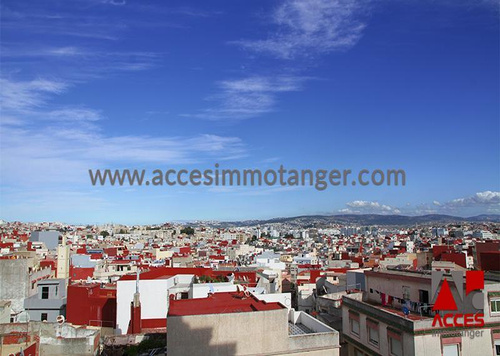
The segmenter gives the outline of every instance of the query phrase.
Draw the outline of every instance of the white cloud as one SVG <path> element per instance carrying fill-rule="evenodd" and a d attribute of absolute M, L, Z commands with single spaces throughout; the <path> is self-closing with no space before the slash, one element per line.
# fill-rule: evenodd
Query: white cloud
<path fill-rule="evenodd" d="M 85 79 L 99 77 L 105 74 L 127 71 L 129 72 L 147 70 L 159 65 L 162 54 L 153 52 L 129 51 L 111 51 L 107 49 L 99 49 L 88 47 L 64 46 L 66 47 L 41 47 L 34 45 L 28 50 L 24 47 L 20 47 L 15 45 L 11 45 L 2 49 L 3 66 L 15 68 L 22 62 L 28 59 L 34 64 L 38 64 L 42 67 L 49 61 L 60 70 L 65 69 L 65 72 L 69 73 L 71 79 L 80 81 Z M 52 68 L 45 68 L 50 72 Z"/>
<path fill-rule="evenodd" d="M 58 94 L 67 89 L 68 85 L 67 83 L 59 81 L 40 79 L 29 81 L 15 81 L 4 79 L 0 79 L 0 86 L 3 88 L 0 92 L 0 103 L 3 110 L 9 110 L 24 111 L 38 107 L 45 103 L 46 95 L 49 94 Z"/>
<path fill-rule="evenodd" d="M 62 56 L 75 56 L 84 54 L 80 51 L 82 50 L 76 47 L 70 46 L 68 47 L 64 47 L 49 49 L 46 51 L 47 55 Z"/>
<path fill-rule="evenodd" d="M 220 87 L 228 91 L 237 92 L 285 92 L 301 90 L 301 82 L 307 78 L 301 77 L 286 76 L 272 77 L 256 76 L 242 79 L 223 81 L 219 82 Z"/>
<path fill-rule="evenodd" d="M 485 213 L 500 213 L 500 192 L 494 191 L 482 191 L 468 197 L 455 199 L 445 202 L 440 202 L 435 200 L 430 204 L 423 203 L 413 206 L 409 204 L 401 208 L 383 204 L 375 201 L 363 201 L 359 200 L 346 203 L 347 207 L 339 210 L 340 213 L 367 214 L 396 214 L 415 215 L 438 214 L 444 214 L 466 216 Z"/>
<path fill-rule="evenodd" d="M 83 122 L 92 122 L 100 120 L 102 117 L 100 112 L 92 109 L 84 108 L 65 108 L 61 109 L 55 110 L 48 112 L 48 116 L 51 120 L 58 121 L 67 121 L 76 122 L 74 121 Z"/>
<path fill-rule="evenodd" d="M 270 54 L 279 58 L 289 59 L 299 56 L 307 56 L 341 50 L 348 49 L 357 43 L 361 37 L 365 24 L 360 21 L 359 17 L 363 10 L 362 5 L 366 5 L 369 1 L 349 0 L 285 0 L 274 11 L 271 17 L 271 22 L 275 27 L 275 31 L 271 32 L 266 39 L 254 40 L 243 40 L 233 42 L 247 49 L 257 52 Z"/>
<path fill-rule="evenodd" d="M 342 209 L 338 211 L 342 213 L 357 214 L 386 214 L 384 215 L 391 214 L 399 214 L 401 213 L 400 209 L 387 205 L 381 204 L 375 201 L 369 201 L 355 200 L 357 201 L 348 202 L 346 205 L 349 207 Z"/>
<path fill-rule="evenodd" d="M 216 120 L 238 120 L 252 118 L 275 110 L 276 98 L 277 93 L 297 91 L 301 90 L 302 83 L 309 78 L 296 76 L 275 76 L 271 77 L 255 76 L 239 79 L 222 81 L 218 83 L 219 92 L 211 96 L 207 100 L 217 103 L 213 106 L 203 110 L 197 114 L 187 116 Z"/>
<path fill-rule="evenodd" d="M 483 192 L 479 192 L 470 197 L 454 199 L 444 204 L 449 207 L 465 207 L 488 206 L 500 206 L 500 192 L 488 191 Z"/>

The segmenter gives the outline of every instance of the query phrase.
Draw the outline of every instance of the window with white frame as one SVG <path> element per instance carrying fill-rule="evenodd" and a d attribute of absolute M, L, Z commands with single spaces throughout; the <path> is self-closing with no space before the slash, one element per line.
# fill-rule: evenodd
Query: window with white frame
<path fill-rule="evenodd" d="M 490 302 L 490 307 L 491 313 L 500 313 L 500 298 L 495 298 L 497 299 L 491 299 Z"/>
<path fill-rule="evenodd" d="M 379 327 L 378 322 L 372 320 L 368 318 L 367 318 L 366 322 L 367 330 L 367 334 L 369 343 L 377 347 L 379 346 Z"/>
<path fill-rule="evenodd" d="M 446 344 L 448 345 L 443 345 L 443 356 L 460 356 L 459 350 L 460 348 L 459 344 Z"/>
<path fill-rule="evenodd" d="M 402 286 L 402 291 L 403 299 L 405 300 L 409 300 L 410 298 L 410 287 L 408 286 Z"/>
<path fill-rule="evenodd" d="M 360 318 L 359 313 L 353 311 L 349 311 L 349 319 L 351 335 L 352 334 L 359 336 L 360 332 Z"/>
<path fill-rule="evenodd" d="M 354 319 L 350 319 L 351 328 L 351 332 L 354 334 L 359 336 L 360 330 L 360 325 L 359 320 Z"/>
<path fill-rule="evenodd" d="M 496 356 L 500 356 L 500 340 L 495 340 L 494 343 L 494 351 Z"/>
<path fill-rule="evenodd" d="M 369 327 L 368 330 L 368 334 L 369 342 L 374 345 L 377 346 L 379 345 L 379 333 L 378 329 L 373 328 Z"/>

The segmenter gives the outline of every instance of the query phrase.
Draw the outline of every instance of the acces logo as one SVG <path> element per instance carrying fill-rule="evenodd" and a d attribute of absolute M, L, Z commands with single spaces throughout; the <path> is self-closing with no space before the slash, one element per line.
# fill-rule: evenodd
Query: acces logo
<path fill-rule="evenodd" d="M 465 276 L 465 296 L 464 298 L 463 272 L 459 271 L 452 271 L 451 276 L 457 292 L 457 296 L 460 300 L 462 306 L 461 310 L 471 310 L 475 313 L 458 313 L 457 303 L 450 287 L 450 284 L 444 276 L 444 272 L 440 271 L 432 271 L 432 296 L 436 296 L 432 311 L 447 311 L 442 317 L 438 312 L 434 317 L 432 326 L 452 328 L 453 327 L 480 327 L 484 326 L 484 300 L 483 296 L 484 282 L 484 271 L 466 271 Z M 437 292 L 441 283 L 441 287 L 437 295 Z"/>

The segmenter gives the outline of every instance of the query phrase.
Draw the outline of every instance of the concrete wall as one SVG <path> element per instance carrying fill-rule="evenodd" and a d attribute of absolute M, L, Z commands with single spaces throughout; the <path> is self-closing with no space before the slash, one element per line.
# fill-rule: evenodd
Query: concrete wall
<path fill-rule="evenodd" d="M 290 336 L 288 332 L 288 309 L 283 309 L 266 311 L 219 314 L 183 316 L 168 316 L 167 353 L 174 355 L 265 355 L 339 355 L 339 349 L 338 334 L 325 326 L 326 333 Z M 302 317 L 301 312 L 291 317 L 298 320 Z"/>
<path fill-rule="evenodd" d="M 364 272 L 363 270 L 355 270 L 351 271 L 347 271 L 346 273 L 346 277 L 347 287 L 349 289 L 353 289 L 355 288 L 364 291 L 366 290 L 366 281 L 365 277 Z"/>
<path fill-rule="evenodd" d="M 297 309 L 301 311 L 309 311 L 313 310 L 315 304 L 315 300 L 313 292 L 316 287 L 316 283 L 306 283 L 297 287 L 298 292 L 297 295 Z"/>
<path fill-rule="evenodd" d="M 77 254 L 71 256 L 71 263 L 74 267 L 93 268 L 97 265 L 97 261 L 91 259 L 89 255 Z"/>
<path fill-rule="evenodd" d="M 0 260 L 0 300 L 6 300 L 11 301 L 11 308 L 13 313 L 24 311 L 24 305 L 23 307 L 24 299 L 29 295 L 28 278 L 28 265 L 32 265 L 33 261 L 29 259 L 22 259 L 12 260 Z"/>
<path fill-rule="evenodd" d="M 36 279 L 50 276 L 53 272 L 49 268 L 38 270 L 29 274 L 29 269 L 33 270 L 35 266 L 33 258 L 22 258 L 18 259 L 4 259 L 0 260 L 0 300 L 6 300 L 11 302 L 12 313 L 16 314 L 24 311 L 24 299 L 35 294 L 36 294 L 36 283 L 32 284 Z"/>
<path fill-rule="evenodd" d="M 32 232 L 30 237 L 30 241 L 37 242 L 43 242 L 47 248 L 48 250 L 52 250 L 56 248 L 58 245 L 59 241 L 59 237 L 61 233 L 57 231 L 35 231 L 33 232 Z"/>
<path fill-rule="evenodd" d="M 182 316 L 168 316 L 167 348 L 170 355 L 224 355 L 267 354 L 274 352 L 288 350 L 287 309 L 269 311 L 221 314 Z"/>
<path fill-rule="evenodd" d="M 9 324 L 0 324 L 0 334 L 19 333 L 25 333 L 27 329 L 32 338 L 36 336 L 40 336 L 40 355 L 97 355 L 99 348 L 100 333 L 98 328 L 76 328 L 69 324 L 60 325 L 56 323 L 29 322 L 29 328 L 25 323 Z"/>
<path fill-rule="evenodd" d="M 10 306 L 12 304 L 8 301 L 0 301 L 0 324 L 5 323 L 9 323 L 10 321 L 11 314 L 11 310 Z"/>

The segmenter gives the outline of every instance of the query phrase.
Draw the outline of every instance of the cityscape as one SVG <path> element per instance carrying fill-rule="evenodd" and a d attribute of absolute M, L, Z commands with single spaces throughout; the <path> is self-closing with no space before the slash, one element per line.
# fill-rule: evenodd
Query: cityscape
<path fill-rule="evenodd" d="M 0 6 L 0 356 L 500 356 L 500 0 L 2 0 Z"/>
<path fill-rule="evenodd" d="M 482 222 L 475 218 L 452 221 L 454 217 L 439 216 L 451 222 L 435 224 L 436 216 L 420 217 L 423 222 L 409 226 L 344 224 L 333 221 L 350 216 L 327 217 L 297 217 L 271 221 L 166 223 L 154 225 L 71 225 L 60 223 L 39 223 L 3 222 L 0 226 L 0 283 L 2 350 L 6 355 L 14 354 L 93 355 L 200 355 L 297 354 L 330 355 L 431 355 L 442 354 L 473 355 L 500 351 L 500 216 L 490 216 Z M 451 316 L 434 308 L 439 302 L 433 293 L 435 273 L 441 273 L 441 291 L 446 280 L 455 307 L 445 304 Z M 469 273 L 481 273 L 481 284 L 470 287 Z M 475 294 L 480 297 L 480 305 L 475 307 Z"/>

